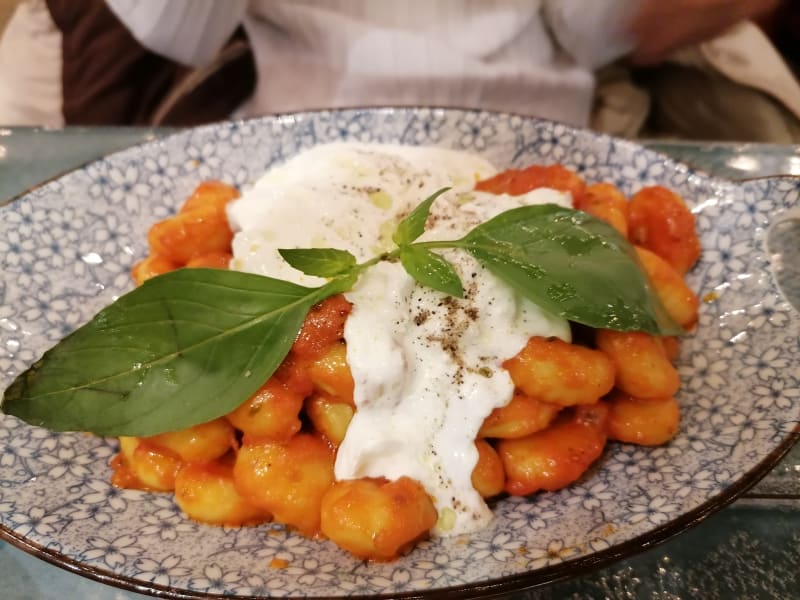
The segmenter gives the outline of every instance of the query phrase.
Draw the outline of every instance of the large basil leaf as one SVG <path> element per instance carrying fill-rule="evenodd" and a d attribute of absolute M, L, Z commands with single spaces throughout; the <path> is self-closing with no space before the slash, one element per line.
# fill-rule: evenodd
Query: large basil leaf
<path fill-rule="evenodd" d="M 680 334 L 684 330 L 668 316 L 642 270 L 632 246 L 610 225 L 586 213 L 548 204 L 511 209 L 476 227 L 461 240 L 461 244 L 497 276 L 523 295 L 554 314 L 594 327 L 624 331 L 637 330 L 660 335 Z"/>
<path fill-rule="evenodd" d="M 284 281 L 238 272 L 209 269 L 181 269 L 155 278 L 117 300 L 46 353 L 44 357 L 17 378 L 4 394 L 2 410 L 30 423 L 56 430 L 86 430 L 103 435 L 147 435 L 177 430 L 214 419 L 238 406 L 263 384 L 286 356 L 312 304 L 353 285 L 350 279 L 337 280 L 320 288 L 310 289 Z"/>

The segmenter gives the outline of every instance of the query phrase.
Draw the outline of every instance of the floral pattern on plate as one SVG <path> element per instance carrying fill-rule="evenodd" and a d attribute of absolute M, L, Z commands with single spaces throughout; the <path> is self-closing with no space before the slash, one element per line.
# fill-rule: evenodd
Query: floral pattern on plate
<path fill-rule="evenodd" d="M 57 434 L 0 416 L 0 529 L 8 539 L 104 581 L 165 594 L 261 596 L 395 594 L 449 589 L 453 594 L 490 585 L 496 591 L 541 583 L 560 574 L 561 569 L 608 558 L 665 535 L 741 489 L 739 484 L 767 468 L 764 462 L 787 443 L 800 418 L 800 381 L 794 365 L 800 364 L 800 318 L 777 288 L 770 266 L 776 251 L 766 246 L 767 231 L 800 203 L 800 185 L 793 179 L 771 179 L 738 184 L 713 178 L 631 143 L 539 120 L 482 112 L 436 109 L 379 109 L 306 113 L 198 128 L 111 155 L 48 184 L 0 208 L 0 384 L 4 388 L 51 345 L 131 287 L 129 268 L 145 251 L 148 226 L 171 213 L 201 179 L 218 178 L 243 187 L 254 181 L 267 167 L 317 143 L 338 140 L 431 144 L 480 152 L 500 167 L 559 162 L 577 170 L 587 181 L 612 180 L 628 195 L 646 185 L 663 184 L 681 193 L 692 206 L 705 250 L 689 279 L 702 298 L 698 330 L 684 339 L 680 361 L 682 422 L 680 434 L 666 446 L 651 449 L 611 443 L 602 459 L 581 481 L 560 492 L 497 501 L 493 525 L 469 537 L 425 541 L 406 557 L 389 564 L 368 564 L 356 560 L 328 542 L 307 540 L 276 525 L 237 529 L 209 527 L 185 520 L 169 496 L 111 487 L 108 463 L 116 442 L 75 433 Z M 798 264 L 798 246 L 780 241 L 795 234 L 780 229 L 769 245 L 778 244 L 785 265 Z M 797 292 L 785 284 L 787 296 Z"/>

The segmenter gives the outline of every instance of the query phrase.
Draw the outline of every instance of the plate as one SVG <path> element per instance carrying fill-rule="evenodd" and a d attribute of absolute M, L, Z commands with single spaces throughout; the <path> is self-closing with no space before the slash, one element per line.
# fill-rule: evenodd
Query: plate
<path fill-rule="evenodd" d="M 329 542 L 304 539 L 276 525 L 244 528 L 210 528 L 184 519 L 169 496 L 111 487 L 108 461 L 116 451 L 115 442 L 77 433 L 57 434 L 0 416 L 0 534 L 11 543 L 76 573 L 137 591 L 179 598 L 219 596 L 453 596 L 494 594 L 530 587 L 609 562 L 671 536 L 729 502 L 769 470 L 798 437 L 794 430 L 800 418 L 800 319 L 775 282 L 770 263 L 796 264 L 798 249 L 790 245 L 767 247 L 767 232 L 800 204 L 798 181 L 778 178 L 738 184 L 710 177 L 632 143 L 540 120 L 486 112 L 445 109 L 373 109 L 312 112 L 202 127 L 116 153 L 48 183 L 0 208 L 0 387 L 4 388 L 51 345 L 132 286 L 128 270 L 146 251 L 145 234 L 152 223 L 169 215 L 200 181 L 214 177 L 245 187 L 270 166 L 314 144 L 343 139 L 452 147 L 482 154 L 500 167 L 562 162 L 590 181 L 612 181 L 628 195 L 646 185 L 663 184 L 681 193 L 693 207 L 705 253 L 688 278 L 703 300 L 697 330 L 683 340 L 680 357 L 682 426 L 672 443 L 653 449 L 610 443 L 601 461 L 577 483 L 562 491 L 497 501 L 493 525 L 470 536 L 426 541 L 397 562 L 377 565 L 358 561 Z"/>

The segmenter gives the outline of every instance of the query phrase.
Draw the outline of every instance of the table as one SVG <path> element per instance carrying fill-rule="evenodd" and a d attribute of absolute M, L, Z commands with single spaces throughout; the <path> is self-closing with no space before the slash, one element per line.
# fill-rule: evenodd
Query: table
<path fill-rule="evenodd" d="M 597 571 L 533 591 L 514 595 L 514 600 L 534 600 L 554 598 L 650 598 L 663 600 L 692 597 L 710 598 L 800 598 L 800 448 L 799 444 L 758 484 L 737 501 L 694 528 L 640 554 Z M 0 129 L 0 204 L 33 186 L 105 154 L 170 132 L 143 128 L 70 128 L 62 130 L 26 129 Z M 78 598 L 89 600 L 143 600 L 145 596 L 109 587 L 61 570 L 0 542 L 0 597 L 9 600 L 56 600 Z M 800 146 L 696 143 L 655 141 L 646 145 L 706 171 L 733 179 L 778 174 L 800 175 Z"/>

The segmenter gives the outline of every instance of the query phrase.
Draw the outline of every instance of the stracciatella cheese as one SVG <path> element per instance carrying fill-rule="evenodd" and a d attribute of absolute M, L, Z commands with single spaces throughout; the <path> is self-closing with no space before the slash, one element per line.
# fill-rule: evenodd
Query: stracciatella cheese
<path fill-rule="evenodd" d="M 347 358 L 355 383 L 355 414 L 336 456 L 335 478 L 384 477 L 391 480 L 405 475 L 419 481 L 433 498 L 440 517 L 433 533 L 444 535 L 466 533 L 481 528 L 491 519 L 491 512 L 470 482 L 477 457 L 474 441 L 481 424 L 493 409 L 509 403 L 514 385 L 501 363 L 519 352 L 531 336 L 556 336 L 569 342 L 570 330 L 567 321 L 549 314 L 511 290 L 462 249 L 436 250 L 452 264 L 464 284 L 463 300 L 418 285 L 397 262 L 382 262 L 367 270 L 346 297 L 354 306 L 345 326 Z M 329 247 L 350 250 L 361 262 L 394 247 L 391 238 L 397 223 L 430 194 L 446 185 L 452 188 L 434 202 L 423 240 L 457 239 L 479 224 L 508 209 L 525 205 L 551 203 L 571 207 L 569 194 L 543 188 L 520 196 L 496 195 L 473 191 L 474 183 L 497 172 L 486 160 L 468 153 L 428 147 L 339 143 L 317 146 L 270 170 L 229 207 L 228 217 L 235 232 L 231 268 L 315 286 L 325 281 L 290 268 L 277 252 L 279 248 Z"/>

